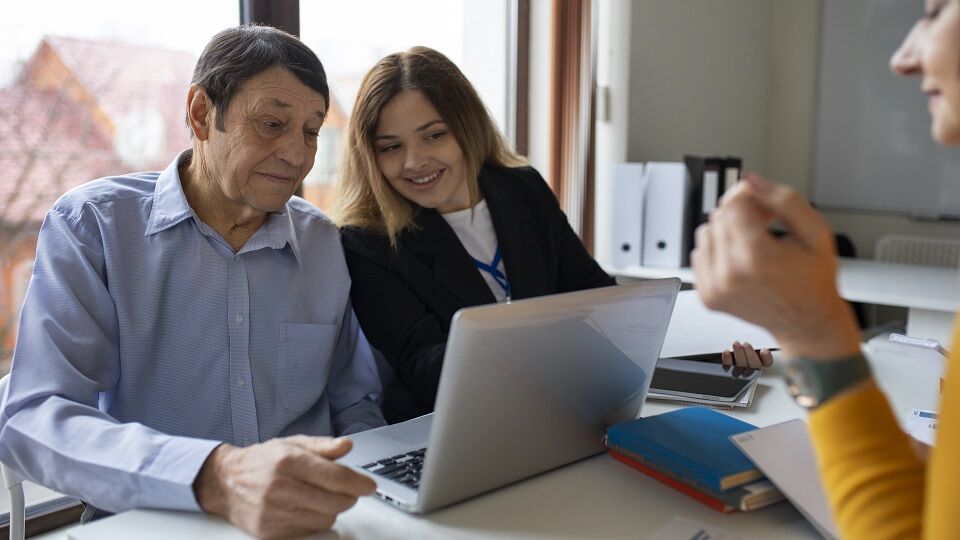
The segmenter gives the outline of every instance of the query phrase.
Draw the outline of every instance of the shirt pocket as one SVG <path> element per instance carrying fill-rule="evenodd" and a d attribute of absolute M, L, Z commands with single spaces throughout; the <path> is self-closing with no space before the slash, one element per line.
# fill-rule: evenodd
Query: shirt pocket
<path fill-rule="evenodd" d="M 334 363 L 331 355 L 335 349 L 339 328 L 338 324 L 318 324 L 281 322 L 280 364 L 278 371 L 278 391 L 281 403 L 287 411 L 298 413 L 304 412 L 315 404 L 323 393 Z"/>

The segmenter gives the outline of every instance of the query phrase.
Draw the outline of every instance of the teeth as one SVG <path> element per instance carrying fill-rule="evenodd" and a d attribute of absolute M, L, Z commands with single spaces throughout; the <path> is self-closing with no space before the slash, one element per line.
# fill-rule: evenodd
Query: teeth
<path fill-rule="evenodd" d="M 411 179 L 412 182 L 416 184 L 424 184 L 429 182 L 435 179 L 440 175 L 442 171 L 438 171 L 426 177 L 415 179 Z"/>

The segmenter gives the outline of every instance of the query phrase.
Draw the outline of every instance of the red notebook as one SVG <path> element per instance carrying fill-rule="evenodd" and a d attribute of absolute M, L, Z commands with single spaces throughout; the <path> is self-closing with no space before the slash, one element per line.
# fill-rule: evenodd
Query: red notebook
<path fill-rule="evenodd" d="M 675 489 L 721 513 L 728 513 L 736 511 L 738 509 L 728 505 L 724 502 L 692 487 L 682 483 L 662 473 L 637 462 L 611 449 L 609 453 L 613 458 L 630 466 L 636 469 L 666 485 Z"/>

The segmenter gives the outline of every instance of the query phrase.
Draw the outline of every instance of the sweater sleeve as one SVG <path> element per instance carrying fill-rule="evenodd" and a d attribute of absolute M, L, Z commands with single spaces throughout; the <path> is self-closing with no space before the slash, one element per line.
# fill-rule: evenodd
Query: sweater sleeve
<path fill-rule="evenodd" d="M 910 446 L 907 435 L 901 430 L 886 399 L 874 383 L 835 398 L 814 411 L 810 417 L 810 428 L 825 490 L 841 535 L 844 539 L 877 538 L 918 538 L 921 532 L 924 491 L 924 466 Z"/>
<path fill-rule="evenodd" d="M 957 358 L 954 353 L 948 362 L 941 402 L 936 442 L 926 466 L 916 456 L 909 444 L 909 436 L 902 431 L 885 398 L 874 383 L 828 402 L 810 414 L 810 426 L 826 492 L 843 538 L 960 538 L 960 516 L 957 512 L 957 499 L 960 494 L 960 374 L 952 375 L 957 369 Z M 960 318 L 954 324 L 952 351 L 957 351 L 960 344 Z"/>
<path fill-rule="evenodd" d="M 960 538 L 960 518 L 957 501 L 960 496 L 960 374 L 957 362 L 957 353 L 960 346 L 960 317 L 954 322 L 952 353 L 944 377 L 943 392 L 941 398 L 938 428 L 935 443 L 928 466 L 923 525 L 925 538 Z"/>

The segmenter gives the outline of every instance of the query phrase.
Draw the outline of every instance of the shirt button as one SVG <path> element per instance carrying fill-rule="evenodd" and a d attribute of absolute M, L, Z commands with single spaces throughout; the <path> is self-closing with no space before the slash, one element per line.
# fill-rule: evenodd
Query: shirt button
<path fill-rule="evenodd" d="M 246 382 L 244 377 L 240 377 L 239 379 L 238 377 L 237 385 L 241 388 L 243 388 L 245 386 Z"/>
<path fill-rule="evenodd" d="M 245 319 L 244 315 L 239 313 L 236 315 L 236 319 L 235 319 L 237 323 L 243 323 Z"/>

